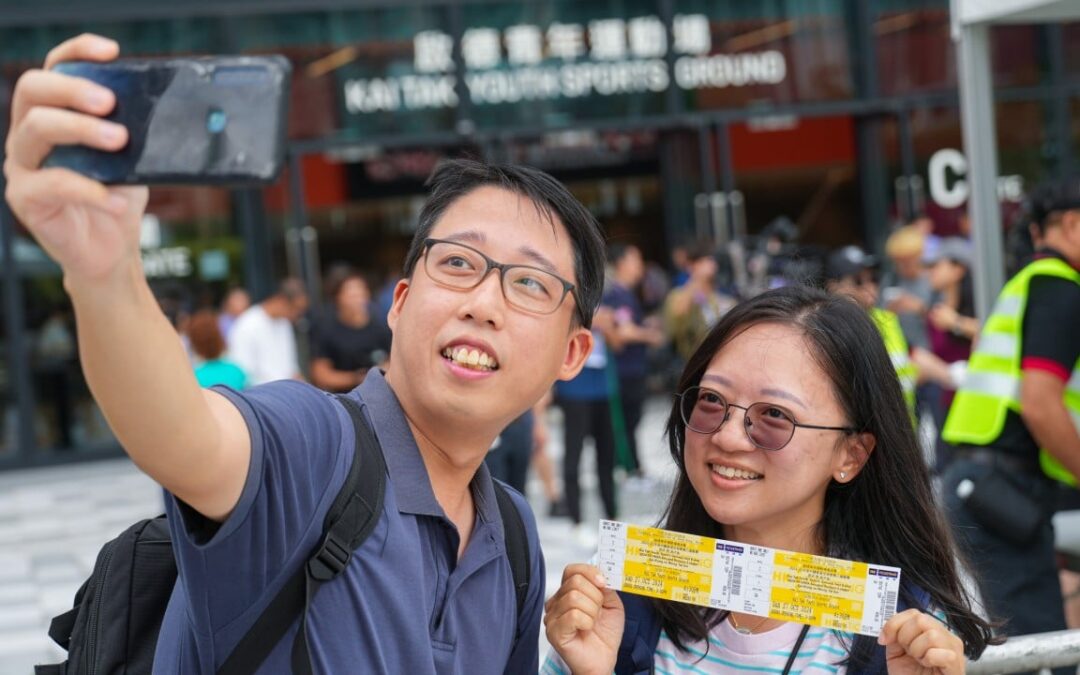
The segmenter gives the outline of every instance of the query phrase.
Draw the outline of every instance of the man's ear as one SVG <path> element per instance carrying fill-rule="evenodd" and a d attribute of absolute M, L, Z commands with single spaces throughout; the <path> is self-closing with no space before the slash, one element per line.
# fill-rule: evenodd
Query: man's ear
<path fill-rule="evenodd" d="M 840 483 L 849 483 L 856 477 L 865 465 L 876 446 L 876 438 L 872 433 L 865 432 L 851 435 L 845 442 L 842 453 L 838 458 L 837 465 L 834 469 L 834 479 Z"/>
<path fill-rule="evenodd" d="M 1069 209 L 1063 216 L 1061 225 L 1068 234 L 1071 241 L 1076 242 L 1080 237 L 1080 209 Z"/>
<path fill-rule="evenodd" d="M 410 280 L 406 278 L 398 281 L 395 286 L 393 294 L 393 300 L 386 318 L 388 327 L 393 331 L 401 312 L 409 290 L 410 284 Z"/>
<path fill-rule="evenodd" d="M 594 342 L 592 332 L 588 329 L 581 326 L 572 330 L 568 338 L 566 350 L 557 379 L 567 381 L 576 377 L 583 367 L 586 360 L 592 351 Z"/>

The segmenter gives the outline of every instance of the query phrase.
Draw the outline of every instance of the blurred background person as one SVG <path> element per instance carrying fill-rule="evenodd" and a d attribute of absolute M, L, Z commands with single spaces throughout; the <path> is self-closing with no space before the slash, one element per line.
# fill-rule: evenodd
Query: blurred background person
<path fill-rule="evenodd" d="M 673 288 L 664 304 L 664 319 L 667 332 L 678 356 L 684 360 L 688 358 L 718 319 L 735 304 L 733 299 L 717 291 L 716 280 L 719 265 L 708 245 L 698 244 L 686 249 L 686 255 L 689 262 L 689 277 L 683 285 Z"/>
<path fill-rule="evenodd" d="M 220 305 L 220 312 L 218 316 L 218 323 L 221 334 L 227 343 L 233 325 L 236 319 L 252 305 L 249 293 L 242 287 L 234 286 L 227 291 Z"/>
<path fill-rule="evenodd" d="M 250 386 L 283 379 L 303 379 L 298 359 L 294 324 L 302 318 L 308 307 L 308 296 L 303 283 L 296 278 L 286 278 L 281 282 L 273 295 L 245 311 L 233 324 L 228 345 L 230 356 L 248 375 Z"/>
<path fill-rule="evenodd" d="M 573 380 L 555 382 L 556 400 L 564 415 L 563 489 L 568 513 L 575 526 L 575 538 L 583 548 L 595 547 L 597 534 L 595 524 L 583 523 L 579 475 L 580 463 L 586 438 L 591 437 L 594 442 L 599 490 L 606 518 L 614 520 L 617 516 L 614 482 L 614 473 L 616 448 L 609 401 L 611 396 L 606 369 L 610 356 L 603 335 L 612 329 L 612 318 L 610 309 L 601 305 L 593 317 L 593 349 L 580 373 Z"/>
<path fill-rule="evenodd" d="M 672 283 L 672 287 L 680 287 L 690 279 L 692 262 L 689 255 L 689 246 L 685 244 L 677 244 L 671 249 L 670 254 L 673 272 Z"/>
<path fill-rule="evenodd" d="M 932 354 L 927 325 L 927 316 L 934 299 L 934 294 L 924 262 L 926 251 L 926 231 L 932 228 L 932 222 L 925 218 L 920 218 L 909 225 L 899 228 L 887 238 L 885 250 L 891 264 L 891 270 L 882 277 L 879 305 L 895 314 L 899 321 L 904 337 L 913 353 L 917 350 L 921 357 L 928 357 Z M 938 405 L 942 395 L 942 387 L 935 378 L 928 378 L 921 382 L 915 393 L 915 414 L 917 422 L 925 412 L 929 414 Z"/>
<path fill-rule="evenodd" d="M 554 464 L 547 450 L 550 437 L 548 417 L 548 412 L 554 393 L 550 391 L 533 407 L 533 416 L 534 420 L 533 429 L 531 465 L 540 480 L 544 496 L 548 505 L 548 516 L 553 517 L 567 517 L 569 513 L 558 483 Z"/>
<path fill-rule="evenodd" d="M 533 453 L 533 431 L 535 424 L 534 410 L 530 409 L 511 422 L 495 440 L 484 461 L 493 478 L 500 480 L 520 493 L 525 494 L 528 469 Z"/>
<path fill-rule="evenodd" d="M 547 413 L 552 397 L 550 390 L 528 411 L 510 423 L 494 443 L 485 460 L 491 475 L 526 495 L 528 469 L 531 465 L 537 473 L 548 507 L 548 515 L 554 517 L 569 515 L 565 503 L 560 496 L 553 463 L 545 450 L 548 440 Z"/>
<path fill-rule="evenodd" d="M 972 348 L 972 342 L 979 329 L 979 321 L 975 318 L 974 291 L 971 273 L 971 245 L 966 239 L 950 237 L 938 241 L 933 255 L 927 258 L 928 277 L 935 294 L 935 302 L 928 314 L 927 332 L 932 353 L 951 368 L 952 380 L 940 389 L 939 398 L 924 401 L 930 410 L 936 432 L 944 426 L 945 418 L 954 396 L 956 386 L 964 370 Z M 952 446 L 942 439 L 940 433 L 935 433 L 935 449 L 934 470 L 940 476 L 952 460 Z"/>
<path fill-rule="evenodd" d="M 240 367 L 225 356 L 226 342 L 220 330 L 218 317 L 212 310 L 204 309 L 194 313 L 189 320 L 187 326 L 187 334 L 196 363 L 194 370 L 197 381 L 203 387 L 218 385 L 225 385 L 236 390 L 244 389 L 247 385 L 247 376 Z"/>
<path fill-rule="evenodd" d="M 637 478 L 645 477 L 637 447 L 636 432 L 641 419 L 644 403 L 647 396 L 648 349 L 662 345 L 666 338 L 660 326 L 647 320 L 637 294 L 644 275 L 645 267 L 641 251 L 636 246 L 620 243 L 612 243 L 607 251 L 611 275 L 601 303 L 612 311 L 611 329 L 605 332 L 605 340 L 615 364 L 620 408 L 629 456 L 631 474 Z"/>
<path fill-rule="evenodd" d="M 897 315 L 907 341 L 913 347 L 930 348 L 926 328 L 926 314 L 932 302 L 933 293 L 923 261 L 925 238 L 919 225 L 909 225 L 896 230 L 887 238 L 885 250 L 893 268 L 881 278 L 880 306 Z"/>
<path fill-rule="evenodd" d="M 362 383 L 369 369 L 383 365 L 389 356 L 392 335 L 385 321 L 371 314 L 371 294 L 366 280 L 357 272 L 351 271 L 336 281 L 336 286 L 328 289 L 331 300 L 331 307 L 316 325 L 312 342 L 311 376 L 313 384 L 328 391 L 341 392 L 349 391 Z"/>
<path fill-rule="evenodd" d="M 876 279 L 877 258 L 869 255 L 857 246 L 851 245 L 837 250 L 829 255 L 826 266 L 826 289 L 831 293 L 849 296 L 869 312 L 882 336 L 898 377 L 909 408 L 914 416 L 915 392 L 917 370 L 911 359 L 910 350 L 896 315 L 890 311 L 878 307 L 878 285 Z"/>

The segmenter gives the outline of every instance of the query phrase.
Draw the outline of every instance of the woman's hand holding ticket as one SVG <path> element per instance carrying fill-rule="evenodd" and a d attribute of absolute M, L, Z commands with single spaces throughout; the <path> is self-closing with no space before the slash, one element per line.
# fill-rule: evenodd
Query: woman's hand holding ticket
<path fill-rule="evenodd" d="M 544 622 L 548 641 L 575 675 L 610 674 L 614 668 L 624 626 L 624 607 L 616 592 L 606 587 L 599 569 L 594 566 L 574 563 L 564 570 L 561 588 L 546 602 Z"/>
<path fill-rule="evenodd" d="M 890 675 L 958 675 L 965 672 L 964 646 L 960 638 L 950 632 L 945 625 L 931 615 L 915 609 L 910 609 L 893 616 L 884 626 L 878 641 L 885 646 L 887 668 Z"/>

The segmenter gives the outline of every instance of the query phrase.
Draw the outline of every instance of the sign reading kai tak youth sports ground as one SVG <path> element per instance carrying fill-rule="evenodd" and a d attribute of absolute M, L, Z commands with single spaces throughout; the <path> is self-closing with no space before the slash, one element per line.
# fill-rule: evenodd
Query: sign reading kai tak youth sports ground
<path fill-rule="evenodd" d="M 665 25 L 658 16 L 642 16 L 629 19 L 607 18 L 581 23 L 552 23 L 546 26 L 519 24 L 503 28 L 473 27 L 463 32 L 460 49 L 465 68 L 464 85 L 472 105 L 488 105 L 627 94 L 661 93 L 673 85 L 685 90 L 779 84 L 787 77 L 787 66 L 783 52 L 773 50 L 714 55 L 709 20 L 703 13 L 674 16 L 670 45 Z M 413 73 L 380 77 L 347 79 L 343 84 L 346 111 L 356 114 L 454 108 L 459 102 L 454 61 L 454 39 L 449 33 L 428 29 L 413 36 Z M 670 51 L 675 59 L 670 69 L 667 58 Z"/>

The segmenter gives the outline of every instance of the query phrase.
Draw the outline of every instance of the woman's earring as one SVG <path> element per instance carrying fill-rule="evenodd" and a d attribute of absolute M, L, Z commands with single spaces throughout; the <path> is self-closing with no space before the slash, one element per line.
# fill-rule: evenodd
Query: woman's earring
<path fill-rule="evenodd" d="M 846 479 L 846 473 L 844 472 L 840 472 L 840 479 L 842 480 Z"/>

